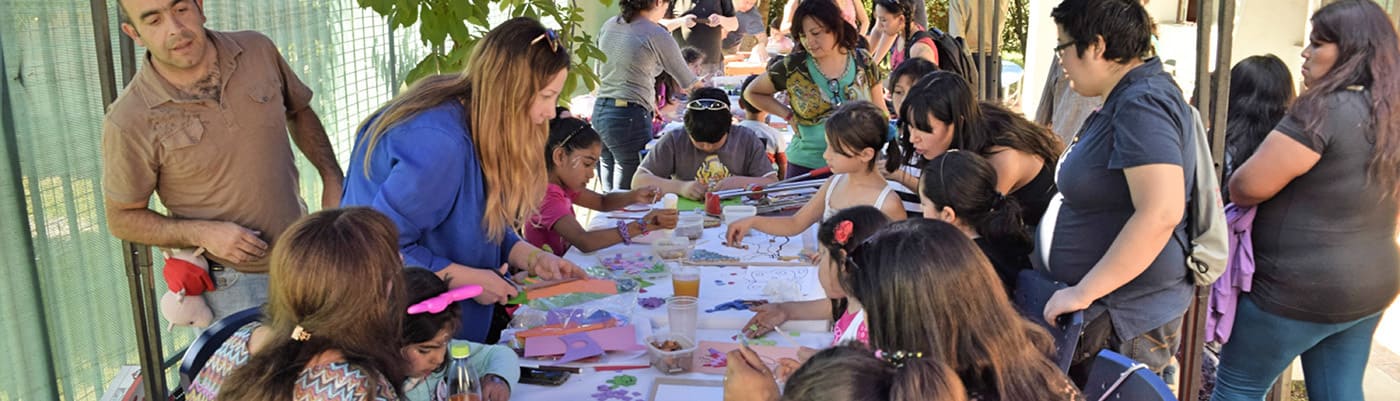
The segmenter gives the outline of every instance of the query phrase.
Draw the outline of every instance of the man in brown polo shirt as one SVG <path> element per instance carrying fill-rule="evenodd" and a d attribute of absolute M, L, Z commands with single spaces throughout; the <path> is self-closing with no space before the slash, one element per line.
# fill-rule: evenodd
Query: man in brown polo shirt
<path fill-rule="evenodd" d="M 253 31 L 221 32 L 204 29 L 203 5 L 192 0 L 120 0 L 123 32 L 147 49 L 145 64 L 119 98 L 111 106 L 103 124 L 104 191 L 109 229 L 117 238 L 166 248 L 206 248 L 217 290 L 204 295 L 216 319 L 265 302 L 267 289 L 267 253 L 282 231 L 307 212 L 299 194 L 292 142 L 313 163 L 323 180 L 322 208 L 337 207 L 344 177 L 317 114 L 308 106 L 313 93 L 292 71 L 269 38 Z M 159 214 L 148 207 L 151 194 L 156 192 L 169 215 Z"/>

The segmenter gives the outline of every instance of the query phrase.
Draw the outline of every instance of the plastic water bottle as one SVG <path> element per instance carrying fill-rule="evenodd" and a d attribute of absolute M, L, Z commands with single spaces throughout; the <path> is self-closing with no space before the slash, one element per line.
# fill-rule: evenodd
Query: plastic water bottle
<path fill-rule="evenodd" d="M 452 359 L 452 363 L 448 371 L 447 379 L 450 392 L 449 401 L 482 401 L 481 385 L 479 381 L 479 377 L 467 361 L 470 354 L 470 346 L 465 343 L 455 343 L 450 346 L 450 355 Z"/>

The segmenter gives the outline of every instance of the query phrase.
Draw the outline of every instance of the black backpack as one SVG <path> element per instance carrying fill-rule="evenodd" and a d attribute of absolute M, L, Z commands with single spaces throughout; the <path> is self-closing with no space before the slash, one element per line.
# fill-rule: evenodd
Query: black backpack
<path fill-rule="evenodd" d="M 939 69 L 953 72 L 963 76 L 970 86 L 972 93 L 981 93 L 981 80 L 970 52 L 968 50 L 963 38 L 950 35 L 936 28 L 931 28 L 926 31 L 919 31 L 906 40 L 904 52 L 908 54 L 913 45 L 923 38 L 929 38 L 934 42 L 939 61 L 938 65 Z"/>

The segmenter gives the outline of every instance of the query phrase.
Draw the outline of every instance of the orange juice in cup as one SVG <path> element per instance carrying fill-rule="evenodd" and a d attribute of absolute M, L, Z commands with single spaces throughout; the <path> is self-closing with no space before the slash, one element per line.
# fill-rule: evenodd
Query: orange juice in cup
<path fill-rule="evenodd" d="M 679 266 L 672 270 L 672 282 L 675 296 L 683 296 L 698 297 L 700 281 L 700 272 L 698 267 L 690 266 Z"/>

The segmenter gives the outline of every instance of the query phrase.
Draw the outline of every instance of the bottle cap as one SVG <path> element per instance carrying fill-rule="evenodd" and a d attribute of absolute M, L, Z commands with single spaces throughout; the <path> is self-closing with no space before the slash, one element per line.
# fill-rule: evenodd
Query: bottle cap
<path fill-rule="evenodd" d="M 463 342 L 459 342 L 451 345 L 450 350 L 451 357 L 455 359 L 467 358 L 470 354 L 470 348 L 468 344 Z"/>

